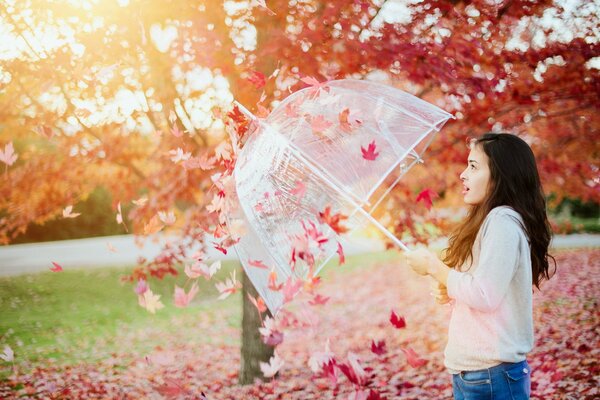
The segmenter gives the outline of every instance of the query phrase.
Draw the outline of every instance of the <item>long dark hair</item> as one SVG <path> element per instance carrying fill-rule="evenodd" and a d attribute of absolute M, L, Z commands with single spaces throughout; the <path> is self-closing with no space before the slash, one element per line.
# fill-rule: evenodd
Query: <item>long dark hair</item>
<path fill-rule="evenodd" d="M 547 253 L 552 234 L 546 211 L 546 203 L 533 153 L 528 144 L 515 135 L 503 133 L 487 133 L 471 141 L 470 146 L 481 146 L 489 159 L 490 181 L 486 198 L 482 203 L 472 206 L 464 222 L 457 227 L 450 237 L 444 260 L 446 264 L 454 268 L 459 268 L 466 262 L 472 262 L 472 247 L 478 232 L 485 218 L 492 209 L 499 206 L 510 206 L 522 216 L 523 228 L 530 242 L 533 284 L 538 288 L 541 281 L 550 279 L 549 266 L 549 258 L 554 262 L 554 273 L 556 269 L 556 260 Z"/>

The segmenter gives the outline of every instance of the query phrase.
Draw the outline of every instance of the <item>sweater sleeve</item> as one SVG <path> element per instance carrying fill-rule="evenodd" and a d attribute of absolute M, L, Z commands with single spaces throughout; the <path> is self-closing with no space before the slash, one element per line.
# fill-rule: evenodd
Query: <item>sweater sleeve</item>
<path fill-rule="evenodd" d="M 507 292 L 517 268 L 519 257 L 520 227 L 517 221 L 508 215 L 497 214 L 491 215 L 482 237 L 480 257 L 477 267 L 473 273 L 468 271 L 460 272 L 453 269 L 448 272 L 447 287 L 448 296 L 466 304 L 470 307 L 479 311 L 490 312 L 494 310 L 499 306 Z"/>

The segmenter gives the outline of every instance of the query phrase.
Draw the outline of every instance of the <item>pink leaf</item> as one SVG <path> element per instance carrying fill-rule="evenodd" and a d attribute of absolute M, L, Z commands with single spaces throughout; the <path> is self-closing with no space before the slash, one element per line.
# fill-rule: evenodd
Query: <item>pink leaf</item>
<path fill-rule="evenodd" d="M 53 262 L 51 263 L 55 266 L 50 268 L 50 270 L 53 272 L 59 272 L 63 271 L 63 270 L 62 266 L 55 262 Z"/>
<path fill-rule="evenodd" d="M 410 348 L 411 347 L 405 348 L 400 347 L 402 351 L 403 351 L 407 358 L 409 365 L 414 368 L 418 368 L 427 364 L 427 360 L 426 360 L 419 358 L 415 351 Z"/>

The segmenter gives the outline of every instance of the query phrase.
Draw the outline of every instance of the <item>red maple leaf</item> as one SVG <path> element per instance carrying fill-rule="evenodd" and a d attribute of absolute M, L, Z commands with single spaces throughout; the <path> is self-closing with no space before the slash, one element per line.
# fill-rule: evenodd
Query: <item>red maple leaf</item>
<path fill-rule="evenodd" d="M 429 188 L 426 188 L 418 194 L 417 199 L 416 197 L 416 202 L 420 202 L 421 201 L 424 203 L 428 210 L 430 210 L 432 206 L 432 199 L 437 198 L 440 196 L 433 190 Z"/>
<path fill-rule="evenodd" d="M 51 263 L 55 266 L 49 269 L 53 272 L 59 272 L 63 271 L 63 270 L 62 266 L 55 262 L 53 262 Z"/>
<path fill-rule="evenodd" d="M 379 154 L 376 150 L 376 144 L 374 139 L 368 146 L 367 149 L 361 146 L 362 157 L 367 160 L 372 161 L 373 161 L 377 158 Z"/>
<path fill-rule="evenodd" d="M 406 327 L 406 323 L 404 317 L 398 317 L 398 315 L 392 310 L 390 318 L 390 322 L 398 329 L 401 329 Z"/>
<path fill-rule="evenodd" d="M 327 206 L 323 212 L 319 212 L 319 218 L 320 222 L 329 225 L 336 233 L 341 234 L 347 232 L 348 228 L 344 226 L 340 225 L 341 222 L 349 218 L 341 213 L 331 214 L 331 207 Z"/>
<path fill-rule="evenodd" d="M 386 353 L 387 352 L 385 340 L 381 340 L 376 342 L 372 339 L 371 347 L 371 351 L 377 355 L 382 355 Z"/>

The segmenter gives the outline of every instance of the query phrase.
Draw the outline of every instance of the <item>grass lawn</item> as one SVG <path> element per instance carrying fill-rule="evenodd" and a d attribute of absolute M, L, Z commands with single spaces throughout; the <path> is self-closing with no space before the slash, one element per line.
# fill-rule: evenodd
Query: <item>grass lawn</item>
<path fill-rule="evenodd" d="M 240 267 L 237 262 L 225 262 L 213 281 L 199 280 L 200 291 L 188 309 L 176 308 L 172 303 L 174 284 L 183 285 L 186 279 L 185 275 L 150 281 L 152 291 L 160 295 L 165 307 L 153 315 L 138 305 L 133 284 L 120 282 L 120 277 L 130 272 L 131 267 L 72 270 L 66 270 L 60 273 L 46 272 L 35 274 L 0 278 L 0 353 L 7 343 L 15 352 L 15 362 L 21 364 L 25 362 L 33 366 L 50 361 L 65 365 L 96 361 L 108 357 L 113 352 L 120 349 L 119 336 L 150 327 L 155 330 L 163 330 L 167 336 L 187 321 L 191 322 L 201 314 L 206 317 L 214 316 L 225 308 L 239 308 L 240 313 L 232 313 L 239 316 L 226 322 L 233 327 L 239 327 L 241 323 L 241 298 L 239 292 L 222 301 L 216 299 L 218 294 L 213 284 L 226 278 L 232 269 Z M 327 279 L 328 271 L 341 269 L 349 271 L 368 266 L 379 261 L 391 261 L 399 256 L 396 251 L 349 256 L 342 267 L 337 266 L 337 257 L 322 272 L 323 280 Z M 126 349 L 132 353 L 141 352 L 156 345 L 152 340 L 139 340 L 135 349 Z M 199 335 L 191 330 L 176 333 L 194 335 L 194 340 L 212 340 L 209 336 Z M 232 337 L 227 339 L 239 343 L 239 337 Z M 3 369 L 0 375 L 9 372 Z"/>

